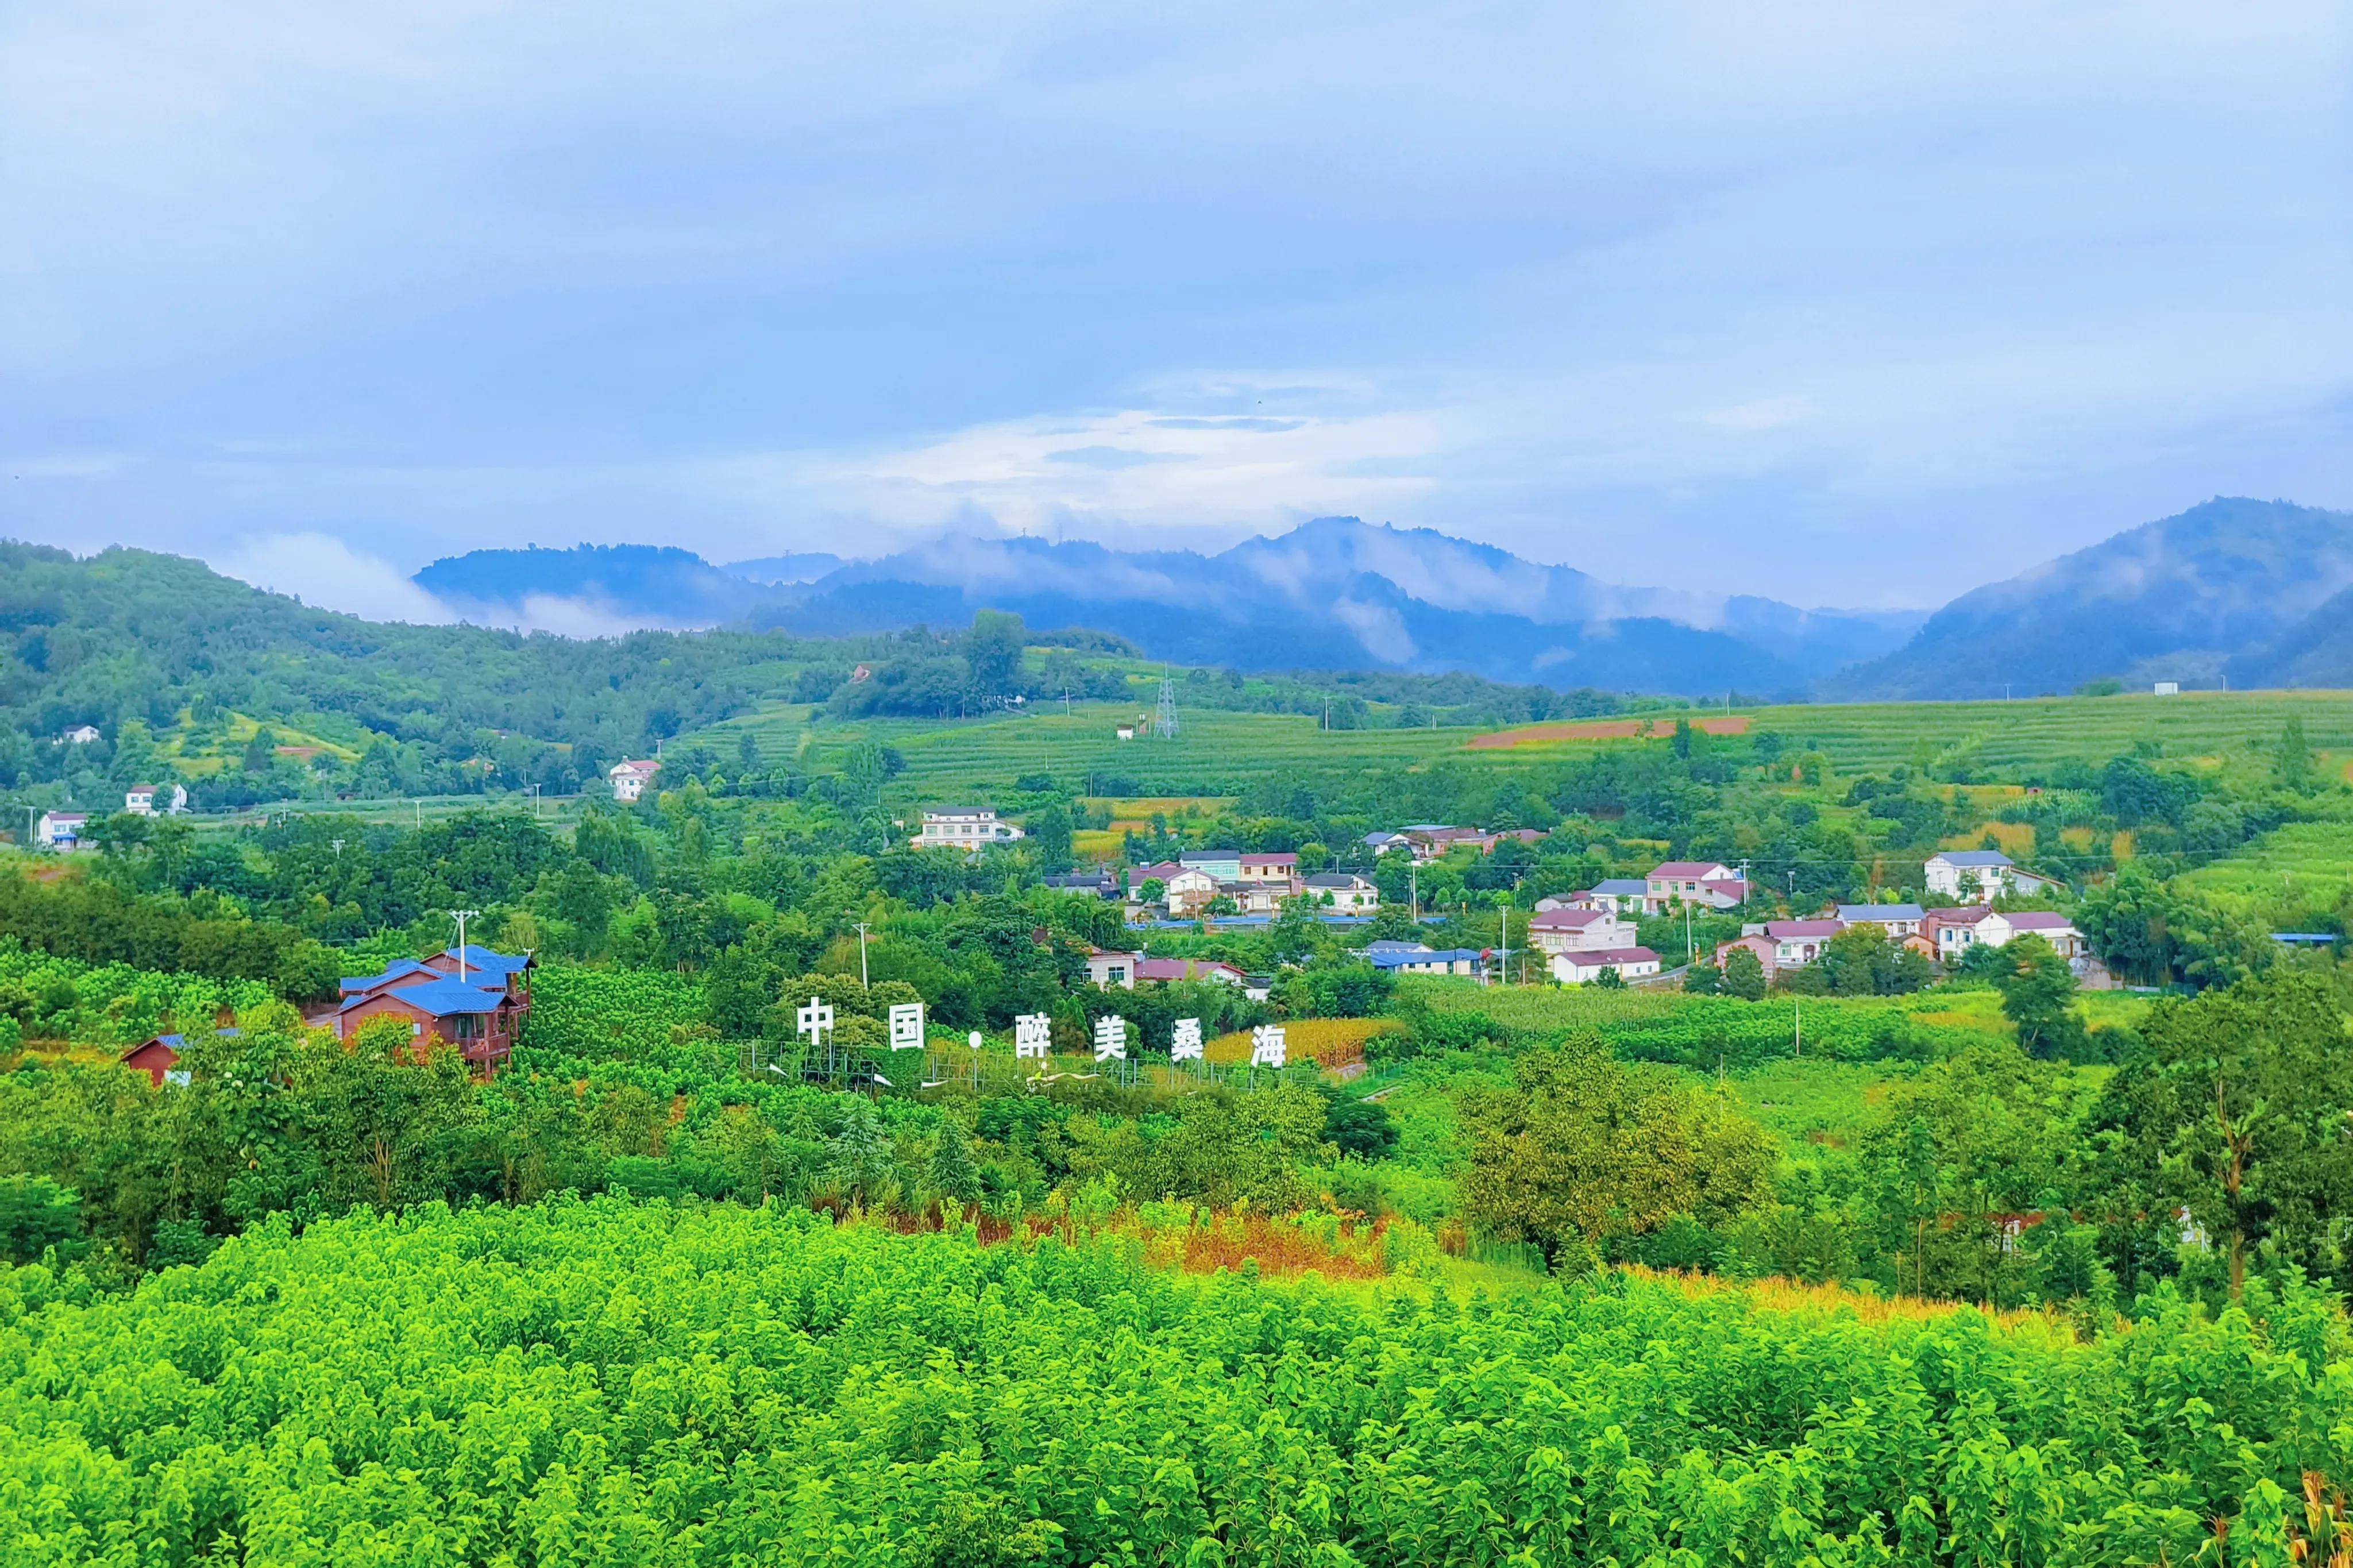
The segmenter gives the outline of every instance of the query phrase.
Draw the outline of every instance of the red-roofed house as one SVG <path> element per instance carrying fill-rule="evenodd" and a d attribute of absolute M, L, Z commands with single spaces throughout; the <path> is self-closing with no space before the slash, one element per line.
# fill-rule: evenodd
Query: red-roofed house
<path fill-rule="evenodd" d="M 1531 918 L 1527 930 L 1529 945 L 1555 956 L 1565 952 L 1630 949 L 1634 945 L 1634 930 L 1611 910 L 1563 907 L 1541 911 Z"/>
<path fill-rule="evenodd" d="M 1672 861 L 1660 864 L 1647 874 L 1646 913 L 1660 914 L 1673 901 L 1715 908 L 1730 908 L 1745 900 L 1747 888 L 1736 868 L 1719 862 Z"/>
<path fill-rule="evenodd" d="M 1137 982 L 1164 984 L 1179 981 L 1208 981 L 1238 986 L 1244 984 L 1246 974 L 1237 967 L 1224 962 L 1195 959 L 1161 959 L 1141 958 L 1134 964 Z"/>
<path fill-rule="evenodd" d="M 1554 978 L 1565 984 L 1584 984 L 1598 979 L 1604 971 L 1614 970 L 1621 979 L 1630 980 L 1661 973 L 1661 960 L 1655 952 L 1640 945 L 1596 950 L 1562 952 L 1553 955 L 1550 966 Z"/>

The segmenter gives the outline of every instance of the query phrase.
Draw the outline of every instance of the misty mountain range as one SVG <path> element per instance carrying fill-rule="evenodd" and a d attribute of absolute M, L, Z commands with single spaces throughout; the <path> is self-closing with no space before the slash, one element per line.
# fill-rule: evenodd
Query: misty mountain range
<path fill-rule="evenodd" d="M 1937 612 L 1807 609 L 1760 597 L 1619 585 L 1439 532 L 1327 517 L 1219 552 L 1137 552 L 1027 538 L 950 538 L 871 561 L 809 552 L 716 566 L 682 549 L 638 545 L 482 551 L 434 562 L 415 581 L 470 619 L 515 619 L 537 598 L 573 599 L 613 618 L 676 626 L 744 625 L 820 635 L 962 625 L 982 607 L 1016 611 L 1036 628 L 1086 626 L 1121 634 L 1155 658 L 1250 669 L 1366 668 L 1469 671 L 1500 680 L 1632 690 L 1841 699 L 1978 697 L 2066 689 L 2100 678 L 2208 685 L 2353 685 L 2353 514 L 2248 500 L 2219 499 L 1962 595 Z"/>

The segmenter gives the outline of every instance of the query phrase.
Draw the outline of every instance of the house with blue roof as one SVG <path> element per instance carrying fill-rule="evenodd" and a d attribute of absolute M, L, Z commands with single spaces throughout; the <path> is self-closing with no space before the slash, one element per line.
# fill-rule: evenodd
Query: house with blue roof
<path fill-rule="evenodd" d="M 492 1077 L 507 1059 L 529 1008 L 528 973 L 536 963 L 530 955 L 508 955 L 473 944 L 446 950 L 423 961 L 397 960 L 377 975 L 344 979 L 333 1026 L 338 1038 L 349 1040 L 371 1019 L 392 1018 L 407 1024 L 420 1054 L 428 1054 L 437 1045 L 453 1045 L 482 1076 Z"/>

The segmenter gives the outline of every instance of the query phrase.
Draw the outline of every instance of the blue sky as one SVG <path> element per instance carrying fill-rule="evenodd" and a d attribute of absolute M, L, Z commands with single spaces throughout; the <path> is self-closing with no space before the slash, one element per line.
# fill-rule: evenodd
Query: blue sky
<path fill-rule="evenodd" d="M 432 557 L 492 542 L 674 542 L 722 560 L 804 548 L 871 554 L 951 529 L 1213 547 L 1328 512 L 1444 530 L 1615 578 L 1828 604 L 1924 604 L 2220 492 L 2353 506 L 2353 6 L 2314 0 L 2239 5 L 1679 4 L 1239 6 L 356 4 L 0 6 L 0 532 L 90 550 L 112 542 L 185 552 L 323 602 L 398 612 L 404 574 Z"/>

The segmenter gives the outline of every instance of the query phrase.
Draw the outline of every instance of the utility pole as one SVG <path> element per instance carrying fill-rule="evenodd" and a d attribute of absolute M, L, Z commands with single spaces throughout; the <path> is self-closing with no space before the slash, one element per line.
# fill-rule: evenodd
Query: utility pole
<path fill-rule="evenodd" d="M 542 784 L 533 784 L 528 786 L 533 795 L 534 808 L 534 819 L 538 820 L 541 816 L 540 805 Z"/>
<path fill-rule="evenodd" d="M 860 939 L 861 987 L 869 985 L 867 951 L 869 923 L 861 921 L 855 923 L 854 929 L 858 931 Z"/>
<path fill-rule="evenodd" d="M 466 926 L 470 918 L 479 918 L 481 911 L 471 910 L 453 910 L 448 912 L 456 921 L 458 932 L 457 952 L 459 960 L 459 979 L 461 984 L 465 983 L 468 974 Z"/>
<path fill-rule="evenodd" d="M 414 799 L 412 803 L 416 812 L 416 826 L 417 830 L 421 832 L 422 822 L 421 808 L 421 798 Z"/>
<path fill-rule="evenodd" d="M 1686 966 L 1694 961 L 1695 954 L 1693 932 L 1693 910 L 1688 901 L 1685 905 L 1686 925 Z"/>

